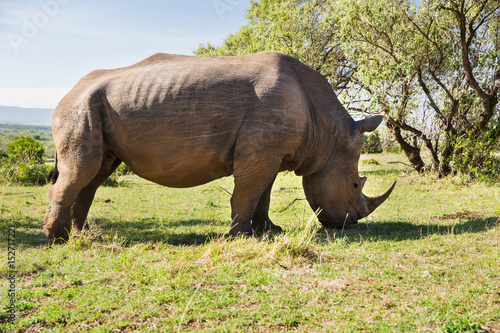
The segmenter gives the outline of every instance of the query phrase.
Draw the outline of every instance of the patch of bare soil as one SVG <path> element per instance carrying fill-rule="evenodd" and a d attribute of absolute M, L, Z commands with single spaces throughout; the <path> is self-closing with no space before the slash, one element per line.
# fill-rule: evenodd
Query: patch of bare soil
<path fill-rule="evenodd" d="M 435 216 L 435 218 L 439 218 L 445 220 L 458 219 L 462 218 L 463 219 L 471 219 L 480 218 L 485 215 L 480 212 L 476 212 L 465 211 L 452 214 L 446 214 L 442 216 Z"/>
<path fill-rule="evenodd" d="M 488 333 L 499 333 L 500 331 L 500 323 L 496 323 L 488 326 L 482 325 L 481 324 L 481 329 Z"/>
<path fill-rule="evenodd" d="M 46 329 L 52 327 L 44 322 L 39 322 L 30 327 L 25 329 L 21 329 L 16 332 L 21 333 L 37 333 L 41 332 Z"/>

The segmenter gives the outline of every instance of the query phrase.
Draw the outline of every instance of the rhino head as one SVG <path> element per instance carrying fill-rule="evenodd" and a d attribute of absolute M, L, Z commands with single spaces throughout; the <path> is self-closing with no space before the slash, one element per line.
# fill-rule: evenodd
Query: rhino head
<path fill-rule="evenodd" d="M 376 129 L 382 121 L 383 116 L 373 116 L 360 121 L 352 121 L 349 128 L 347 137 L 337 143 L 337 148 L 329 153 L 325 167 L 319 172 L 303 177 L 303 187 L 308 201 L 313 211 L 320 210 L 318 218 L 322 225 L 328 228 L 341 228 L 357 224 L 358 219 L 366 217 L 371 213 L 388 198 L 395 186 L 396 181 L 383 193 L 375 197 L 366 196 L 362 191 L 367 178 L 358 176 L 358 165 L 363 143 L 363 133 L 370 132 Z"/>

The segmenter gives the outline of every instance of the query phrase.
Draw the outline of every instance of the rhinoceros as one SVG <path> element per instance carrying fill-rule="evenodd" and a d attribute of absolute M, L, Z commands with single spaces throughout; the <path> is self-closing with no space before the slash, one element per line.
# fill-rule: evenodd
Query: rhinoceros
<path fill-rule="evenodd" d="M 268 215 L 272 186 L 279 171 L 290 170 L 301 176 L 306 197 L 313 210 L 322 209 L 317 218 L 326 227 L 346 227 L 367 216 L 386 200 L 396 183 L 380 195 L 371 198 L 361 193 L 367 178 L 358 175 L 358 163 L 363 143 L 363 133 L 376 130 L 384 116 L 376 115 L 356 122 L 341 104 L 328 81 L 319 73 L 291 56 L 276 52 L 262 52 L 257 54 L 231 57 L 199 57 L 158 53 L 129 67 L 94 71 L 82 78 L 57 106 L 53 116 L 53 135 L 56 147 L 55 175 L 57 179 L 48 192 L 52 210 L 45 216 L 43 229 L 48 237 L 56 241 L 67 240 L 71 230 L 78 234 L 84 228 L 87 215 L 97 189 L 123 161 L 139 176 L 165 186 L 183 188 L 197 186 L 225 176 L 234 175 L 234 189 L 231 199 L 232 219 L 229 235 L 252 235 L 256 232 L 282 229 L 270 220 Z"/>

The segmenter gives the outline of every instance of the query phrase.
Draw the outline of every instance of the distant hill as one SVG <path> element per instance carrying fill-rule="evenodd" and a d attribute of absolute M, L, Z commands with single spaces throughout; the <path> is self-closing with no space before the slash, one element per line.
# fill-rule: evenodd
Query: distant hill
<path fill-rule="evenodd" d="M 6 123 L 27 125 L 46 126 L 51 126 L 52 117 L 54 110 L 53 109 L 39 108 L 25 108 L 6 106 L 0 106 L 0 123 Z"/>

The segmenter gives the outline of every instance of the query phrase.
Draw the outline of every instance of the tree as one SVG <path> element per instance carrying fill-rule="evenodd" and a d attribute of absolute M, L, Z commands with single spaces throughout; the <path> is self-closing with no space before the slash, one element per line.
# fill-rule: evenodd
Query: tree
<path fill-rule="evenodd" d="M 431 153 L 433 170 L 443 177 L 452 172 L 452 164 L 463 172 L 475 176 L 470 166 L 483 172 L 495 174 L 495 158 L 491 151 L 497 147 L 500 134 L 497 126 L 500 79 L 500 61 L 499 25 L 500 1 L 438 0 L 423 1 L 419 8 L 412 7 L 408 1 L 357 0 L 343 3 L 345 22 L 341 29 L 344 40 L 352 51 L 348 57 L 357 61 L 356 77 L 363 87 L 361 94 L 368 95 L 369 102 L 360 107 L 372 112 L 382 109 L 387 116 L 387 126 L 393 134 L 416 170 L 422 172 L 425 167 L 420 150 L 420 141 Z"/>
<path fill-rule="evenodd" d="M 418 43 L 415 32 L 412 27 L 406 19 L 405 14 L 409 8 L 408 4 L 397 0 L 392 1 L 368 0 L 342 1 L 334 1 L 339 10 L 338 14 L 341 18 L 338 35 L 341 40 L 351 62 L 355 62 L 357 70 L 351 87 L 342 97 L 347 108 L 363 113 L 385 113 L 387 126 L 416 170 L 420 172 L 424 170 L 425 165 L 422 159 L 416 135 L 421 137 L 426 123 L 424 114 L 418 114 L 413 111 L 418 108 L 419 100 L 415 83 L 415 59 L 414 55 L 418 49 Z M 411 125 L 417 133 L 411 136 L 406 136 L 403 132 Z"/>
<path fill-rule="evenodd" d="M 267 50 L 280 51 L 291 55 L 323 74 L 337 91 L 346 89 L 355 70 L 344 55 L 341 45 L 335 36 L 337 23 L 337 18 L 332 12 L 332 8 L 327 0 L 252 0 L 246 15 L 249 24 L 242 27 L 237 33 L 229 35 L 223 42 L 221 46 L 215 46 L 209 43 L 205 45 L 200 45 L 194 53 L 198 55 L 221 56 L 228 56 L 248 54 Z"/>
<path fill-rule="evenodd" d="M 200 46 L 195 53 L 202 55 L 237 55 L 266 50 L 276 50 L 291 54 L 325 75 L 347 108 L 360 114 L 385 113 L 387 127 L 399 144 L 414 168 L 419 172 L 431 169 L 442 177 L 457 170 L 476 177 L 480 173 L 498 174 L 498 164 L 493 151 L 497 149 L 500 136 L 499 116 L 500 64 L 500 0 L 424 0 L 418 7 L 405 0 L 253 0 L 247 14 L 248 24 L 226 39 L 220 47 L 210 45 Z M 432 166 L 427 166 L 421 156 L 422 146 L 430 151 Z"/>

